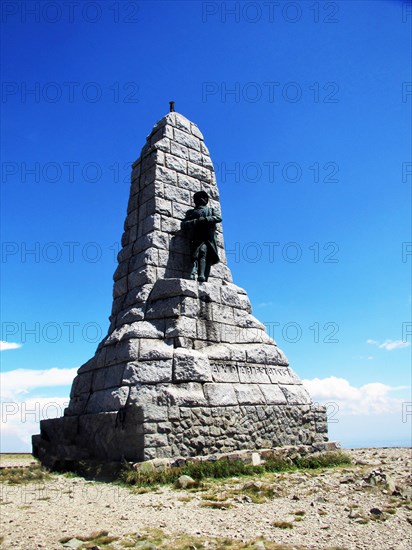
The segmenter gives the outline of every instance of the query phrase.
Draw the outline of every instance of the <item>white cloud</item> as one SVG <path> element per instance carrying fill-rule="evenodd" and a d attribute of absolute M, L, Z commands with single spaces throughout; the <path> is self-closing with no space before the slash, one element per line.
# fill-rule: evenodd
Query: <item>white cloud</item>
<path fill-rule="evenodd" d="M 4 341 L 0 341 L 0 351 L 10 350 L 14 349 L 18 349 L 22 347 L 22 344 L 9 342 Z"/>
<path fill-rule="evenodd" d="M 348 380 L 332 376 L 324 379 L 315 378 L 311 380 L 303 380 L 303 383 L 314 401 L 317 401 L 323 404 L 335 404 L 340 415 L 379 415 L 398 412 L 400 415 L 405 398 L 395 397 L 390 393 L 409 388 L 405 386 L 392 387 L 378 382 L 372 382 L 359 387 L 352 386 Z"/>
<path fill-rule="evenodd" d="M 39 433 L 39 424 L 41 419 L 61 417 L 64 413 L 64 408 L 68 406 L 70 388 L 73 380 L 76 375 L 77 368 L 67 369 L 54 368 L 46 370 L 17 369 L 0 374 L 1 402 L 0 424 L 1 440 L 1 452 L 31 452 L 31 435 Z M 45 389 L 64 387 L 68 397 L 44 397 Z"/>
<path fill-rule="evenodd" d="M 396 340 L 394 341 L 390 339 L 385 340 L 384 342 L 380 343 L 377 341 L 372 339 L 368 339 L 366 342 L 369 344 L 374 345 L 381 349 L 386 349 L 387 351 L 391 351 L 396 349 L 400 349 L 406 347 L 410 346 L 410 344 L 411 343 L 400 340 Z"/>
<path fill-rule="evenodd" d="M 76 375 L 77 368 L 65 369 L 52 368 L 47 370 L 17 369 L 0 374 L 0 379 L 1 395 L 2 399 L 16 399 L 36 389 L 70 385 Z"/>

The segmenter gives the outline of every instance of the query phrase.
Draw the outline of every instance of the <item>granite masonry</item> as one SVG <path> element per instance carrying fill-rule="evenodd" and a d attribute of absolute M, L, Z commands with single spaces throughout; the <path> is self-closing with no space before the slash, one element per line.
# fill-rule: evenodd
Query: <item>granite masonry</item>
<path fill-rule="evenodd" d="M 84 459 L 142 461 L 157 458 L 184 457 L 293 445 L 322 446 L 327 440 L 326 409 L 314 405 L 298 377 L 290 367 L 287 358 L 265 331 L 265 326 L 254 317 L 246 291 L 234 284 L 226 260 L 221 223 L 217 227 L 217 240 L 220 262 L 212 267 L 208 283 L 190 280 L 189 238 L 180 228 L 195 191 L 205 190 L 210 197 L 209 205 L 220 213 L 219 196 L 212 162 L 198 127 L 178 113 L 171 112 L 156 124 L 132 169 L 130 196 L 117 268 L 114 274 L 113 304 L 108 334 L 99 345 L 94 356 L 80 368 L 72 386 L 70 403 L 63 417 L 41 421 L 41 434 L 33 436 L 33 454 L 48 466 L 55 467 Z"/>

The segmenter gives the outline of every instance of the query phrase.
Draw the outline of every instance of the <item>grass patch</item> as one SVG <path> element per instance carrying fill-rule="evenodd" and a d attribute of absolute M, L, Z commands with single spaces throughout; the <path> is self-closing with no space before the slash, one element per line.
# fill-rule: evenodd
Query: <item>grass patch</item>
<path fill-rule="evenodd" d="M 223 459 L 215 461 L 202 461 L 190 462 L 181 467 L 149 471 L 139 470 L 128 468 L 123 469 L 120 474 L 120 481 L 126 484 L 141 487 L 146 487 L 154 485 L 174 484 L 181 475 L 187 475 L 193 478 L 197 483 L 196 488 L 200 487 L 203 479 L 222 479 L 232 477 L 259 475 L 272 472 L 293 471 L 299 469 L 307 469 L 311 470 L 346 465 L 351 463 L 350 457 L 341 451 L 337 452 L 329 452 L 296 459 L 268 459 L 263 465 L 255 466 L 245 463 L 240 460 L 233 460 Z"/>
<path fill-rule="evenodd" d="M 12 485 L 23 484 L 31 482 L 36 482 L 48 480 L 51 476 L 48 470 L 40 465 L 36 464 L 25 467 L 7 468 L 0 470 L 0 482 L 5 483 Z"/>
<path fill-rule="evenodd" d="M 293 524 L 291 522 L 283 521 L 274 521 L 272 524 L 274 527 L 282 529 L 291 529 L 293 528 Z"/>
<path fill-rule="evenodd" d="M 60 544 L 64 544 L 74 538 L 85 543 L 80 548 L 92 548 L 99 545 L 107 545 L 119 539 L 119 537 L 113 536 L 109 536 L 109 532 L 105 530 L 94 532 L 87 536 L 79 536 L 81 535 L 73 536 L 67 536 L 59 540 Z"/>
<path fill-rule="evenodd" d="M 263 542 L 267 550 L 289 550 L 292 548 L 288 545 L 278 544 L 260 537 L 247 542 L 227 537 L 204 537 L 197 535 L 190 535 L 181 533 L 167 534 L 159 529 L 146 529 L 145 532 L 137 534 L 127 533 L 125 540 L 119 542 L 123 548 L 139 548 L 139 543 L 145 542 L 150 543 L 163 550 L 187 550 L 191 549 L 202 550 L 255 550 L 255 545 L 258 541 Z M 299 546 L 293 546 L 297 550 L 301 550 L 305 547 Z"/>

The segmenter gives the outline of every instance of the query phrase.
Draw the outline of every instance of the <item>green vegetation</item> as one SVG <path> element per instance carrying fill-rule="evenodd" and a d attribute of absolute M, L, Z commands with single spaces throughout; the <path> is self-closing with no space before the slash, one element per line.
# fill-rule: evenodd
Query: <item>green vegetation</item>
<path fill-rule="evenodd" d="M 84 549 L 93 548 L 97 546 L 102 546 L 105 548 L 111 548 L 106 545 L 110 545 L 111 542 L 117 541 L 119 537 L 109 536 L 109 532 L 105 530 L 100 531 L 92 533 L 91 535 L 85 536 L 79 536 L 81 535 L 65 537 L 58 541 L 62 544 L 66 543 L 74 538 L 84 542 L 84 544 L 80 548 Z"/>
<path fill-rule="evenodd" d="M 275 521 L 271 524 L 275 527 L 282 529 L 291 529 L 293 528 L 293 524 L 291 522 L 283 521 Z"/>
<path fill-rule="evenodd" d="M 7 483 L 12 485 L 43 481 L 50 479 L 50 472 L 37 463 L 33 465 L 23 467 L 7 468 L 0 469 L 0 482 Z"/>
<path fill-rule="evenodd" d="M 272 472 L 293 471 L 299 469 L 318 469 L 351 464 L 351 457 L 340 451 L 324 453 L 296 459 L 268 459 L 263 465 L 253 466 L 238 460 L 233 461 L 225 459 L 214 461 L 195 461 L 178 468 L 167 468 L 156 470 L 143 469 L 145 470 L 124 469 L 120 475 L 120 479 L 124 484 L 140 487 L 175 483 L 181 475 L 187 475 L 191 477 L 197 482 L 196 486 L 200 486 L 202 481 L 206 479 L 221 479 L 233 477 L 260 475 Z"/>

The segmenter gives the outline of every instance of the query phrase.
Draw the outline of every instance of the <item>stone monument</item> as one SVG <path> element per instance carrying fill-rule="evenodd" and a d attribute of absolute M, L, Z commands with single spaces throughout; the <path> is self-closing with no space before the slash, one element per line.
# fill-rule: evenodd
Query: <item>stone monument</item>
<path fill-rule="evenodd" d="M 62 418 L 41 420 L 41 434 L 33 436 L 33 454 L 51 468 L 85 459 L 138 462 L 155 458 L 204 455 L 248 449 L 272 448 L 287 445 L 321 445 L 328 440 L 325 407 L 315 406 L 283 353 L 265 331 L 265 326 L 254 317 L 246 291 L 234 284 L 225 257 L 219 198 L 213 165 L 198 126 L 172 110 L 153 127 L 139 158 L 132 166 L 130 194 L 117 268 L 114 274 L 113 304 L 108 334 L 99 345 L 94 356 L 82 366 L 73 382 L 69 405 Z M 203 277 L 194 271 L 190 234 L 184 224 L 188 211 L 194 208 L 193 195 L 202 191 L 208 198 L 208 205 L 215 213 L 214 240 L 219 262 L 209 265 L 210 273 Z"/>

